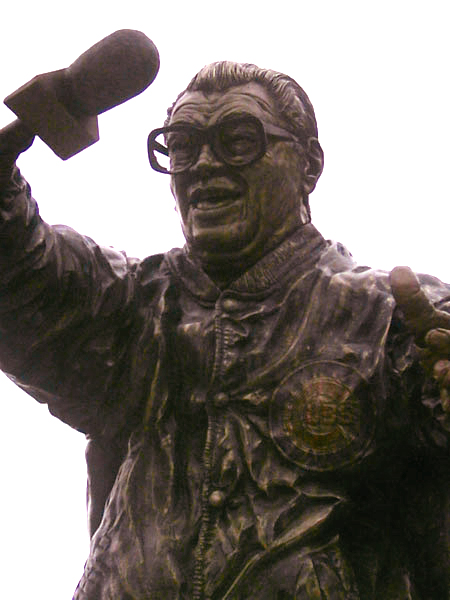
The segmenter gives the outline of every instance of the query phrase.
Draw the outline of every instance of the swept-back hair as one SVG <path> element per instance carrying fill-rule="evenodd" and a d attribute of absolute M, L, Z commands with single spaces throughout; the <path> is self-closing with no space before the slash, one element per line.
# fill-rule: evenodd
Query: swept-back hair
<path fill-rule="evenodd" d="M 310 137 L 317 138 L 318 134 L 316 121 L 313 107 L 306 93 L 295 80 L 288 76 L 273 70 L 260 68 L 253 64 L 224 61 L 210 64 L 202 68 L 193 78 L 185 90 L 181 92 L 172 106 L 168 109 L 166 124 L 168 124 L 175 105 L 185 92 L 202 91 L 206 93 L 226 90 L 232 87 L 252 82 L 258 83 L 265 87 L 273 99 L 278 112 L 290 131 L 301 141 L 306 142 Z"/>

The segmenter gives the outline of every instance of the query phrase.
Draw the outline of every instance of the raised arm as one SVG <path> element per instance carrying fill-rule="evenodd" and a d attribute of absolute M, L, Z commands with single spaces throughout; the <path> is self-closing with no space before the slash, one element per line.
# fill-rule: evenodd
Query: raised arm
<path fill-rule="evenodd" d="M 95 435 L 105 423 L 104 407 L 114 402 L 112 389 L 118 376 L 118 364 L 123 361 L 124 339 L 131 324 L 130 308 L 134 290 L 134 262 L 114 250 L 101 248 L 92 241 L 63 226 L 51 227 L 40 218 L 36 204 L 31 195 L 30 188 L 13 163 L 20 151 L 30 145 L 33 137 L 16 133 L 14 139 L 0 136 L 0 285 L 0 366 L 16 383 L 41 402 L 47 402 L 51 412 L 77 429 Z"/>

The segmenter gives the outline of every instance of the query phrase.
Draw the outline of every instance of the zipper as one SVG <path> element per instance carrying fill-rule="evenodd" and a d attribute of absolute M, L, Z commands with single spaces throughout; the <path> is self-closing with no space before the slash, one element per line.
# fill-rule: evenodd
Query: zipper
<path fill-rule="evenodd" d="M 208 427 L 206 440 L 203 455 L 203 466 L 204 478 L 202 492 L 201 523 L 199 538 L 195 554 L 194 582 L 193 591 L 193 600 L 210 600 L 204 594 L 204 586 L 205 582 L 204 578 L 205 556 L 207 550 L 210 542 L 212 519 L 212 508 L 209 502 L 209 497 L 211 493 L 211 477 L 212 459 L 217 427 L 217 415 L 208 408 Z"/>
<path fill-rule="evenodd" d="M 210 541 L 213 512 L 209 499 L 212 489 L 211 474 L 213 459 L 215 441 L 216 441 L 218 419 L 216 410 L 212 402 L 212 397 L 210 393 L 206 400 L 206 407 L 208 418 L 208 424 L 205 444 L 203 452 L 202 463 L 202 468 L 204 475 L 202 490 L 201 507 L 201 523 L 199 537 L 195 553 L 195 561 L 193 585 L 193 593 L 192 600 L 210 600 L 204 595 L 205 579 L 205 557 Z M 223 357 L 224 333 L 219 311 L 217 311 L 215 317 L 215 355 L 212 371 L 210 388 L 213 389 L 213 384 L 221 374 L 221 365 Z"/>

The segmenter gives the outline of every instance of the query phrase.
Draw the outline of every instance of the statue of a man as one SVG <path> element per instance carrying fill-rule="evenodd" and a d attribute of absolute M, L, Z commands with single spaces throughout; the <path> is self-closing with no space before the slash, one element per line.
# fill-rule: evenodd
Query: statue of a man
<path fill-rule="evenodd" d="M 209 65 L 199 72 L 169 110 L 166 126 L 149 134 L 149 155 L 152 168 L 169 175 L 186 242 L 185 247 L 139 261 L 98 245 L 66 227 L 51 227 L 41 220 L 29 188 L 13 163 L 22 147 L 4 143 L 0 167 L 1 206 L 0 219 L 0 346 L 1 369 L 59 418 L 88 436 L 87 450 L 91 552 L 74 598 L 78 600 L 256 600 L 273 599 L 384 600 L 450 598 L 450 490 L 448 450 L 450 430 L 450 287 L 429 276 L 416 277 L 405 267 L 388 274 L 357 266 L 343 246 L 325 241 L 310 222 L 309 197 L 322 171 L 323 161 L 313 109 L 304 91 L 289 76 L 252 66 L 226 62 Z"/>

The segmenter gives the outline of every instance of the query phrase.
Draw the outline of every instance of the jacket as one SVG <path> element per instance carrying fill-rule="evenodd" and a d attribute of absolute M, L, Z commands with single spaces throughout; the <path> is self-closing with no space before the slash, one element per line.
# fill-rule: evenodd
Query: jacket
<path fill-rule="evenodd" d="M 417 350 L 393 299 L 386 273 L 358 266 L 343 246 L 325 241 L 311 224 L 304 225 L 225 289 L 219 289 L 184 247 L 139 261 L 104 247 L 64 226 L 51 227 L 41 220 L 28 186 L 17 171 L 2 197 L 1 225 L 0 366 L 20 387 L 48 406 L 51 413 L 86 435 L 92 542 L 84 573 L 75 593 L 74 600 L 222 599 L 417 599 L 450 597 L 448 518 L 448 416 L 442 411 L 437 388 L 419 365 Z M 438 308 L 449 310 L 450 288 L 431 276 L 421 276 L 421 283 Z"/>

